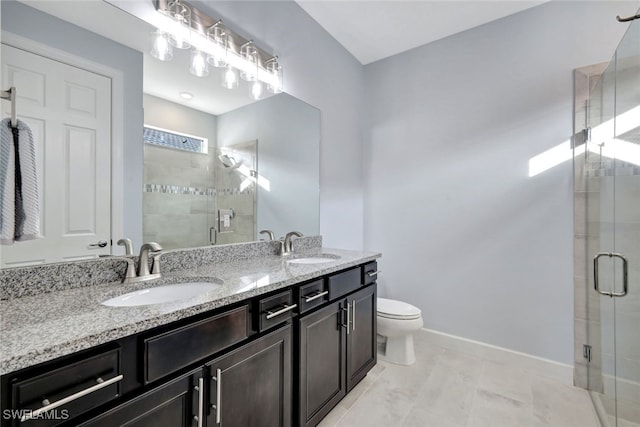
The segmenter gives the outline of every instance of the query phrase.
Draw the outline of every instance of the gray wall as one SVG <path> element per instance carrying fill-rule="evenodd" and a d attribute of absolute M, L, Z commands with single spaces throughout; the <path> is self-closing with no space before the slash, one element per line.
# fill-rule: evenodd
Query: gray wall
<path fill-rule="evenodd" d="M 573 320 L 572 263 L 573 255 L 572 164 L 568 161 L 538 176 L 528 178 L 528 159 L 568 139 L 572 133 L 572 70 L 577 67 L 609 60 L 627 25 L 616 23 L 615 16 L 634 11 L 632 2 L 552 2 L 366 66 L 364 142 L 365 185 L 365 249 L 382 250 L 380 288 L 382 294 L 416 304 L 423 312 L 425 327 L 570 364 L 573 360 Z"/>
<path fill-rule="evenodd" d="M 124 197 L 127 202 L 124 205 L 124 235 L 133 239 L 135 248 L 141 243 L 142 231 L 142 167 L 143 160 L 142 139 L 142 124 L 143 119 L 142 100 L 142 53 L 126 47 L 12 0 L 2 0 L 2 19 L 1 26 L 3 30 L 70 53 L 124 72 L 124 142 Z M 113 236 L 115 240 L 123 236 Z"/>
<path fill-rule="evenodd" d="M 278 238 L 284 236 L 288 231 L 297 230 L 306 235 L 317 235 L 320 220 L 318 203 L 319 187 L 319 174 L 318 159 L 320 143 L 320 112 L 315 108 L 287 94 L 282 93 L 218 116 L 218 139 L 220 147 L 231 145 L 251 140 L 258 140 L 258 173 L 270 182 L 270 190 L 258 186 L 257 211 L 257 229 L 272 229 Z"/>
<path fill-rule="evenodd" d="M 291 1 L 217 1 L 200 4 L 203 10 L 209 10 L 213 16 L 220 16 L 231 28 L 241 30 L 265 47 L 272 47 L 284 67 L 284 87 L 286 92 L 320 109 L 321 114 L 320 183 L 320 229 L 325 246 L 359 250 L 362 246 L 363 230 L 361 135 L 363 67 L 297 5 Z"/>

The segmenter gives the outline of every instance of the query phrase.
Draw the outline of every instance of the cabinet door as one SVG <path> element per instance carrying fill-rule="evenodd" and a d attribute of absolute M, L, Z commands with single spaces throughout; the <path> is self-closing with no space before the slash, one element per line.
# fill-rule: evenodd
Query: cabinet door
<path fill-rule="evenodd" d="M 377 332 L 376 323 L 376 285 L 374 284 L 348 296 L 347 301 L 350 307 L 350 312 L 349 333 L 347 337 L 347 392 L 351 390 L 367 373 L 376 364 L 377 358 L 377 349 L 376 336 Z"/>
<path fill-rule="evenodd" d="M 346 394 L 345 380 L 346 374 L 345 366 L 346 360 L 346 310 L 345 301 L 341 300 L 304 317 L 299 320 L 298 334 L 300 349 L 298 394 L 299 398 L 299 426 L 316 425 Z"/>
<path fill-rule="evenodd" d="M 81 425 L 81 427 L 114 427 L 118 426 L 137 427 L 200 427 L 198 416 L 204 418 L 204 397 L 202 369 L 198 369 L 169 382 L 102 414 L 95 418 Z"/>
<path fill-rule="evenodd" d="M 207 426 L 277 427 L 287 427 L 291 425 L 291 402 L 292 398 L 291 325 L 287 325 L 279 329 L 239 348 L 207 364 L 210 383 L 210 396 Z"/>

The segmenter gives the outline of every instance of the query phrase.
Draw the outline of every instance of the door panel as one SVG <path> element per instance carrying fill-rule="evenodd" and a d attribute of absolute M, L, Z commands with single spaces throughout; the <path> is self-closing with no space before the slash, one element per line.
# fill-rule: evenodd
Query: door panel
<path fill-rule="evenodd" d="M 35 143 L 40 197 L 41 233 L 43 238 L 2 247 L 1 266 L 10 267 L 91 258 L 111 252 L 110 244 L 104 247 L 90 246 L 102 239 L 110 243 L 111 209 L 111 82 L 109 78 L 2 44 L 2 87 L 16 86 L 18 118 L 25 121 L 32 129 Z M 3 102 L 3 117 L 8 116 L 10 105 Z"/>
<path fill-rule="evenodd" d="M 343 301 L 338 301 L 300 319 L 298 331 L 300 346 L 299 399 L 299 425 L 316 425 L 346 394 L 346 328 L 346 307 Z"/>
<path fill-rule="evenodd" d="M 635 22 L 630 27 L 611 61 L 590 94 L 589 124 L 592 138 L 587 142 L 585 177 L 587 193 L 586 229 L 591 233 L 592 248 L 588 247 L 586 253 L 593 263 L 593 279 L 588 290 L 588 340 L 593 352 L 589 367 L 589 387 L 604 427 L 640 424 L 640 335 L 637 330 L 640 323 L 640 90 L 640 22 Z"/>
<path fill-rule="evenodd" d="M 376 286 L 375 284 L 351 295 L 347 298 L 351 305 L 351 316 L 352 314 L 351 332 L 348 337 L 347 356 L 347 392 L 351 390 L 367 373 L 376 363 L 377 358 L 376 325 Z"/>

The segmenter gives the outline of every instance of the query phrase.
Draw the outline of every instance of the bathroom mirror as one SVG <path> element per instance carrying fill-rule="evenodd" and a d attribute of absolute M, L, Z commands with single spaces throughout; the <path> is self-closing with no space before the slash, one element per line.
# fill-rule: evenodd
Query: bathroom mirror
<path fill-rule="evenodd" d="M 124 144 L 132 144 L 142 153 L 132 170 L 125 170 L 121 199 L 112 199 L 112 205 L 125 205 L 124 212 L 132 209 L 143 216 L 143 206 L 147 216 L 145 224 L 156 214 L 155 237 L 152 229 L 143 236 L 140 218 L 123 215 L 121 229 L 134 230 L 133 235 L 112 234 L 103 240 L 111 240 L 113 246 L 56 258 L 59 245 L 49 245 L 48 253 L 24 260 L 10 256 L 14 248 L 33 253 L 28 242 L 0 247 L 0 263 L 5 268 L 95 257 L 100 254 L 123 253 L 116 243 L 121 237 L 131 237 L 137 247 L 143 240 L 166 239 L 166 248 L 189 247 L 263 239 L 256 233 L 262 229 L 272 229 L 278 238 L 294 228 L 310 236 L 319 232 L 319 155 L 320 111 L 284 92 L 254 101 L 246 84 L 232 91 L 220 87 L 218 71 L 211 68 L 209 77 L 197 78 L 189 74 L 188 51 L 177 53 L 172 62 L 163 63 L 148 55 L 149 35 L 153 27 L 108 3 L 95 1 L 19 2 L 2 2 L 3 30 L 15 35 L 11 40 L 26 41 L 29 49 L 30 31 L 41 33 L 32 39 L 37 43 L 46 44 L 46 34 L 50 19 L 55 50 L 66 50 L 60 25 L 80 26 L 144 53 L 144 95 L 141 83 L 135 88 L 139 93 L 125 93 L 125 100 L 133 95 L 143 98 L 144 116 L 137 124 L 140 137 L 133 140 L 124 135 Z M 188 154 L 188 166 L 182 151 L 171 148 L 152 146 L 142 142 L 144 124 L 176 133 L 204 137 L 208 139 L 207 154 Z M 90 39 L 69 43 L 68 53 L 78 56 L 84 51 L 105 49 L 101 44 L 92 48 Z M 9 20 L 26 19 L 35 11 L 41 27 L 4 25 Z M 143 184 L 139 191 L 126 186 L 128 176 L 138 176 Z M 188 124 L 208 119 L 209 129 L 204 131 Z M 24 114 L 28 100 L 21 99 L 19 93 L 18 115 Z M 85 19 L 91 7 L 97 8 L 100 19 Z M 82 245 L 82 250 L 99 240 L 91 235 Z M 180 92 L 189 92 L 195 96 L 190 102 L 180 98 Z M 190 168 L 199 169 L 198 176 L 187 177 Z M 130 5 L 151 3 L 146 0 L 123 2 Z M 172 79 L 162 81 L 164 66 Z M 109 28 L 119 36 L 110 38 L 105 32 Z M 129 44 L 125 33 L 136 33 Z M 224 158 L 239 163 L 225 165 Z M 181 82 L 189 82 L 183 90 L 179 88 Z M 87 62 L 95 61 L 95 57 L 86 56 Z M 10 84 L 4 75 L 2 85 Z M 3 53 L 3 71 L 7 70 Z M 9 107 L 3 102 L 3 114 Z M 171 97 L 162 93 L 172 91 Z M 80 49 L 75 44 L 86 44 Z"/>

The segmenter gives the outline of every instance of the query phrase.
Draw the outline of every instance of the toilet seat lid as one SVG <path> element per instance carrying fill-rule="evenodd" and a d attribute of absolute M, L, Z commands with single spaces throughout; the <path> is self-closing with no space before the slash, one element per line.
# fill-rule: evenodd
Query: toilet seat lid
<path fill-rule="evenodd" d="M 400 301 L 382 298 L 377 298 L 377 314 L 387 318 L 410 319 L 415 319 L 421 317 L 421 310 L 410 304 Z"/>

